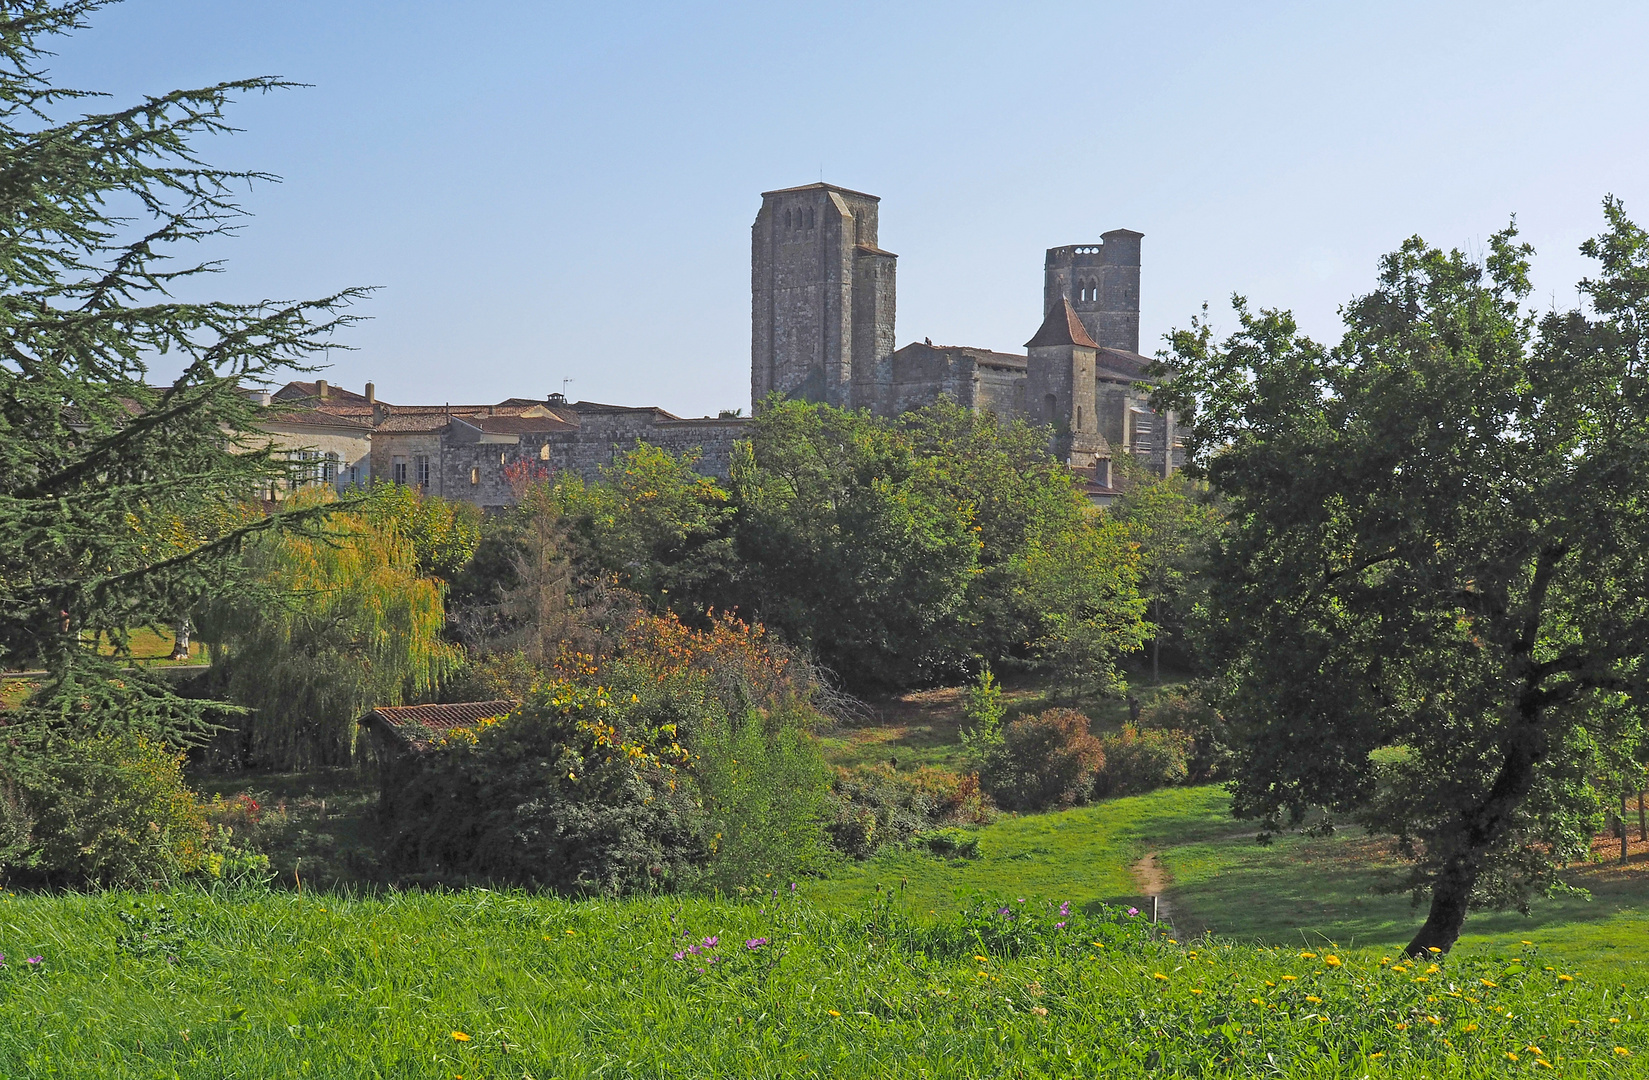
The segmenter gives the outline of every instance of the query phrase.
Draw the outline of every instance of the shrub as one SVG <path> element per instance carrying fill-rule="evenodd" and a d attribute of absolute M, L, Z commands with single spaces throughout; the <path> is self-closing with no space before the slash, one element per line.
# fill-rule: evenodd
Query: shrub
<path fill-rule="evenodd" d="M 827 827 L 832 842 L 838 850 L 857 858 L 867 857 L 885 844 L 919 840 L 939 826 L 987 823 L 993 816 L 993 807 L 981 791 L 977 776 L 924 767 L 913 772 L 896 772 L 884 764 L 852 770 L 838 768 L 831 784 L 832 817 Z"/>
<path fill-rule="evenodd" d="M 172 884 L 191 874 L 209 870 L 208 858 L 214 837 L 201 804 L 184 782 L 181 769 L 182 755 L 138 734 L 66 741 L 40 761 L 39 768 L 16 782 L 20 806 L 30 820 L 27 841 L 13 868 L 24 875 L 56 886 L 135 887 Z"/>
<path fill-rule="evenodd" d="M 615 655 L 602 659 L 565 651 L 547 668 L 522 668 L 525 653 L 476 671 L 506 673 L 527 704 L 507 718 L 449 734 L 430 752 L 411 756 L 385 776 L 386 861 L 398 871 L 435 880 L 490 880 L 581 893 L 679 887 L 701 882 L 730 887 L 770 873 L 799 873 L 815 868 L 824 848 L 826 769 L 810 730 L 818 716 L 810 704 L 816 681 L 807 666 L 770 643 L 763 630 L 728 617 L 712 618 L 706 630 L 689 629 L 673 616 L 636 614 L 618 634 Z"/>
<path fill-rule="evenodd" d="M 581 893 L 616 893 L 671 883 L 689 874 L 707 853 L 694 801 L 674 770 L 686 753 L 662 730 L 646 741 L 602 690 L 558 681 L 541 686 L 524 706 L 506 717 L 446 733 L 430 751 L 410 757 L 385 779 L 386 860 L 400 872 L 440 881 L 483 880 Z"/>
<path fill-rule="evenodd" d="M 1095 794 L 1102 797 L 1140 793 L 1185 782 L 1189 777 L 1188 759 L 1193 743 L 1192 737 L 1180 730 L 1144 729 L 1126 723 L 1120 732 L 1102 739 L 1104 761 L 1094 783 Z"/>
<path fill-rule="evenodd" d="M 1069 806 L 1087 799 L 1093 787 L 1095 773 L 1105 765 L 1105 754 L 1099 741 L 1092 736 L 1088 717 L 1072 709 L 1050 709 L 1038 715 L 1015 720 L 1003 729 L 1003 746 L 981 774 L 981 780 L 993 799 L 1007 809 L 1034 810 L 1057 806 Z"/>
<path fill-rule="evenodd" d="M 1225 720 L 1221 713 L 1194 690 L 1169 692 L 1160 695 L 1142 710 L 1139 717 L 1139 726 L 1143 728 L 1180 731 L 1190 736 L 1192 743 L 1187 762 L 1190 782 L 1200 783 L 1218 779 L 1224 775 L 1231 752 L 1225 738 Z"/>

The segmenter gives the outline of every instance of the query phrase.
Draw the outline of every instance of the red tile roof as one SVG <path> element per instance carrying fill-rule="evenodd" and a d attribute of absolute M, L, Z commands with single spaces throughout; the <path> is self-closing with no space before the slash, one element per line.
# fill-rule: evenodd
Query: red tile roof
<path fill-rule="evenodd" d="M 361 726 L 381 730 L 397 741 L 414 749 L 424 749 L 432 745 L 433 736 L 444 732 L 473 726 L 481 722 L 513 711 L 520 703 L 512 700 L 500 699 L 491 701 L 375 708 L 357 721 Z"/>
<path fill-rule="evenodd" d="M 1032 339 L 1026 343 L 1026 347 L 1073 345 L 1097 349 L 1098 345 L 1088 333 L 1072 307 L 1068 298 L 1061 298 L 1060 302 L 1050 307 L 1044 322 Z"/>

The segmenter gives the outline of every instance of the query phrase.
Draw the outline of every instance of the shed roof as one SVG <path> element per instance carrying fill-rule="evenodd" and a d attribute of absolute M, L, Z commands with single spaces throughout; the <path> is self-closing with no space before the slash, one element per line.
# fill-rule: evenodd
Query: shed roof
<path fill-rule="evenodd" d="M 520 703 L 509 698 L 489 701 L 374 708 L 359 719 L 360 726 L 379 731 L 396 741 L 413 749 L 426 749 L 432 745 L 434 736 L 449 731 L 473 726 L 481 722 L 513 711 Z"/>

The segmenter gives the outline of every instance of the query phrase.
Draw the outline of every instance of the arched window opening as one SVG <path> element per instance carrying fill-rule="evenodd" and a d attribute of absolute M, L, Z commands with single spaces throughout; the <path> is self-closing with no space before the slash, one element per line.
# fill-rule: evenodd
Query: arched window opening
<path fill-rule="evenodd" d="M 807 226 L 810 230 L 815 227 L 815 211 L 810 208 L 807 212 Z"/>
<path fill-rule="evenodd" d="M 1057 418 L 1057 395 L 1050 393 L 1045 395 L 1044 402 L 1045 409 L 1044 414 L 1044 421 L 1051 423 L 1056 422 Z"/>
<path fill-rule="evenodd" d="M 548 461 L 550 458 L 550 448 L 547 442 L 540 447 L 539 454 L 540 461 Z"/>
<path fill-rule="evenodd" d="M 787 229 L 792 228 L 792 212 L 788 208 L 785 212 L 785 226 Z"/>
<path fill-rule="evenodd" d="M 1078 405 L 1077 412 L 1077 423 L 1076 425 L 1078 430 L 1083 430 L 1084 428 L 1083 408 Z"/>

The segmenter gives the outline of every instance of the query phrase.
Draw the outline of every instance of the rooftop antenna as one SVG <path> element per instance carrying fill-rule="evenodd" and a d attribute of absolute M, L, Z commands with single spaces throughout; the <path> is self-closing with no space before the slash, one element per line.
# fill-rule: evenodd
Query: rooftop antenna
<path fill-rule="evenodd" d="M 566 397 L 566 387 L 572 382 L 577 380 L 570 378 L 563 378 L 562 383 L 562 396 Z"/>

